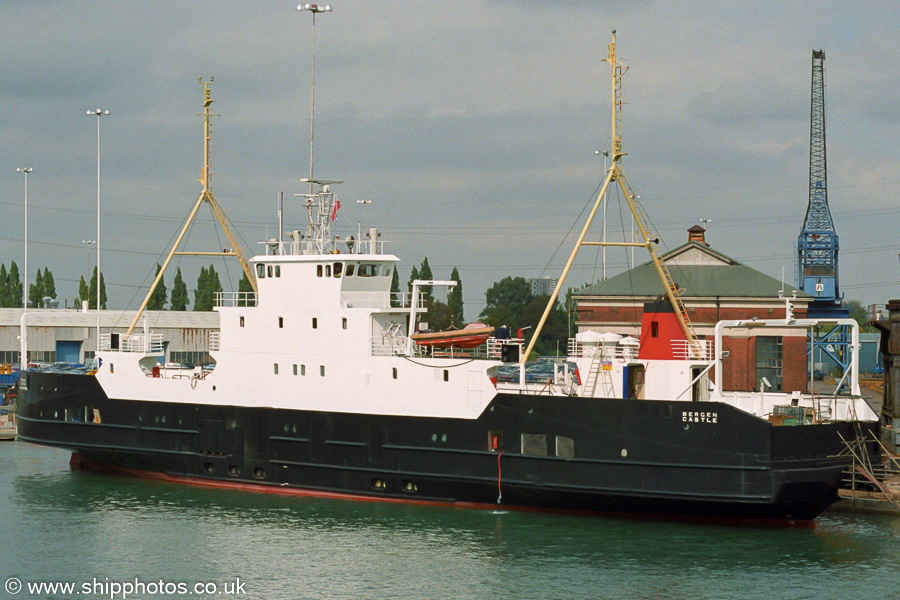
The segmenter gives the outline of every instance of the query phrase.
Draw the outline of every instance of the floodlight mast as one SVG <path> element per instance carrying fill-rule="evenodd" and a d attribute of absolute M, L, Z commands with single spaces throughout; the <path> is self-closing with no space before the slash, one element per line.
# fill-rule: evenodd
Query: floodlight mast
<path fill-rule="evenodd" d="M 333 10 L 330 4 L 322 6 L 316 4 L 306 3 L 297 5 L 296 10 L 303 12 L 310 12 L 312 16 L 313 33 L 312 40 L 312 69 L 311 86 L 310 119 L 310 139 L 309 162 L 309 174 L 310 186 L 309 193 L 313 194 L 314 162 L 314 126 L 315 104 L 315 65 L 316 43 L 316 13 L 323 13 L 332 12 Z"/>

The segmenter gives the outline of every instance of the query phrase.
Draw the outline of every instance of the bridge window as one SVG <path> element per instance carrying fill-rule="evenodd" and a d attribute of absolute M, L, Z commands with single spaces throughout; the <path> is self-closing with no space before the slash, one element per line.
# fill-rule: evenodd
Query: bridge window
<path fill-rule="evenodd" d="M 354 274 L 355 268 L 355 264 L 349 262 L 346 266 L 346 271 L 345 276 L 348 277 L 352 277 Z"/>
<path fill-rule="evenodd" d="M 359 277 L 375 277 L 378 272 L 378 265 L 374 264 L 361 264 L 359 267 Z"/>
<path fill-rule="evenodd" d="M 257 272 L 257 277 L 260 278 L 265 278 L 266 274 L 265 276 L 266 270 L 265 265 L 261 264 L 257 264 L 256 266 Z"/>
<path fill-rule="evenodd" d="M 268 265 L 267 268 L 267 276 L 269 277 L 273 277 L 273 267 L 272 265 Z"/>
<path fill-rule="evenodd" d="M 323 265 L 319 264 L 321 265 L 317 265 L 317 277 L 322 277 L 323 275 Z"/>
<path fill-rule="evenodd" d="M 336 278 L 340 278 L 342 274 L 343 267 L 343 263 L 337 262 L 333 264 L 333 276 Z"/>

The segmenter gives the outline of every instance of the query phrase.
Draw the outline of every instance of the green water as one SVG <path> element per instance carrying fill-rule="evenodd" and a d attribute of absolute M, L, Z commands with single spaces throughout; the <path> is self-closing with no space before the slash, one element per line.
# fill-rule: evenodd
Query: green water
<path fill-rule="evenodd" d="M 367 599 L 521 599 L 542 598 L 691 599 L 900 599 L 900 518 L 827 512 L 813 529 L 767 529 L 348 501 L 230 491 L 69 470 L 67 452 L 19 443 L 0 443 L 0 598 L 121 598 L 112 582 L 214 585 L 192 593 L 164 593 L 148 587 L 128 598 Z M 70 582 L 78 585 L 78 594 L 32 594 L 27 586 L 38 582 Z M 13 576 L 24 585 L 15 595 L 2 587 Z"/>

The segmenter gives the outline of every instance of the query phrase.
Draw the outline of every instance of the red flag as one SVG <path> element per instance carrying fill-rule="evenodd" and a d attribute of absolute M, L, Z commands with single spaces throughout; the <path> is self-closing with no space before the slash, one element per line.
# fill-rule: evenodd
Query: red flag
<path fill-rule="evenodd" d="M 333 222 L 336 216 L 337 211 L 339 210 L 341 206 L 339 200 L 335 200 L 335 202 L 331 214 L 330 218 L 332 222 Z"/>

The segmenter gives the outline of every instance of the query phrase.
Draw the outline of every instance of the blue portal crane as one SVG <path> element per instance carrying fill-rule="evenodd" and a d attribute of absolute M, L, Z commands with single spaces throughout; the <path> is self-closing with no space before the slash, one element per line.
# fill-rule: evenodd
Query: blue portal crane
<path fill-rule="evenodd" d="M 809 201 L 805 219 L 798 241 L 798 288 L 814 297 L 808 308 L 809 318 L 847 318 L 848 310 L 842 307 L 843 296 L 840 292 L 838 262 L 839 241 L 828 205 L 825 117 L 825 82 L 824 78 L 825 50 L 812 50 L 812 65 L 809 180 Z M 850 364 L 849 331 L 847 326 L 840 326 L 818 335 L 810 334 L 808 351 L 813 357 L 817 348 L 821 348 L 821 353 L 831 357 L 844 371 Z"/>

